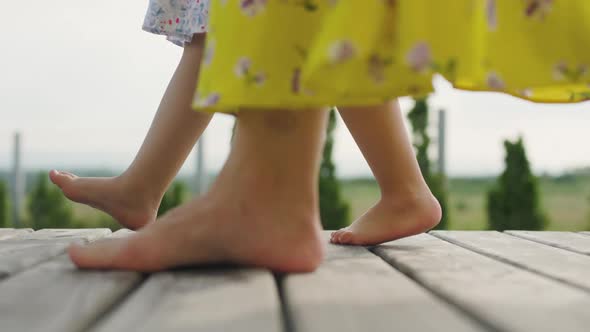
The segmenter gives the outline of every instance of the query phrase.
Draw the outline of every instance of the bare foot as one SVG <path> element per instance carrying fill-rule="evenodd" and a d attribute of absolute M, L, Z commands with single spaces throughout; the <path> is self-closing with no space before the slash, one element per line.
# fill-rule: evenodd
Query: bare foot
<path fill-rule="evenodd" d="M 432 194 L 428 193 L 420 197 L 404 200 L 385 199 L 383 198 L 374 206 L 352 224 L 347 227 L 332 233 L 331 240 L 332 243 L 354 245 L 373 245 L 421 233 L 429 230 L 436 226 L 440 221 L 441 217 L 441 208 L 435 197 Z"/>
<path fill-rule="evenodd" d="M 98 209 L 110 215 L 121 224 L 130 229 L 137 229 L 156 219 L 161 197 L 149 197 L 145 192 L 135 191 L 125 186 L 122 177 L 100 178 L 89 178 L 79 177 L 71 173 L 67 172 L 52 170 L 49 174 L 51 181 L 60 188 L 66 197 L 72 201 L 88 205 Z"/>
<path fill-rule="evenodd" d="M 260 187 L 246 195 L 237 194 L 229 189 L 229 193 L 210 193 L 170 211 L 156 222 L 148 225 L 135 234 L 127 238 L 102 240 L 85 246 L 76 245 L 69 248 L 70 257 L 77 266 L 83 268 L 96 268 L 127 269 L 141 271 L 156 271 L 178 266 L 193 264 L 230 263 L 268 268 L 280 272 L 304 272 L 313 271 L 321 262 L 323 255 L 318 213 L 308 208 L 294 208 L 297 204 L 291 201 L 292 205 L 267 198 L 272 196 L 261 194 Z"/>

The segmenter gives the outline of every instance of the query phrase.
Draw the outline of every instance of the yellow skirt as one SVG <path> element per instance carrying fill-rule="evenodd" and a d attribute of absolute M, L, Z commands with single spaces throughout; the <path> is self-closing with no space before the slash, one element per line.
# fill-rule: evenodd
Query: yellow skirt
<path fill-rule="evenodd" d="M 276 109 L 285 108 L 293 109 L 335 105 L 348 106 L 379 104 L 396 97 L 424 95 L 432 91 L 432 75 L 440 73 L 457 88 L 471 90 L 499 91 L 536 102 L 578 102 L 590 99 L 590 0 L 273 0 L 216 0 L 211 2 L 209 30 L 198 86 L 193 105 L 196 110 L 231 112 L 244 108 Z"/>

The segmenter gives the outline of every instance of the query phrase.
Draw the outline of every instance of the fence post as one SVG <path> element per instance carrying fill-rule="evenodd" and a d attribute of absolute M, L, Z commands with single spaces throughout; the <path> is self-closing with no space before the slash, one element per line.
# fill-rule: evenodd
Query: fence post
<path fill-rule="evenodd" d="M 199 139 L 196 146 L 196 194 L 202 194 L 206 190 L 207 184 L 204 155 L 205 153 L 205 137 L 204 132 Z"/>
<path fill-rule="evenodd" d="M 437 137 L 438 155 L 438 172 L 443 175 L 447 174 L 446 173 L 446 111 L 442 109 L 438 111 L 438 133 Z"/>
<path fill-rule="evenodd" d="M 25 179 L 24 174 L 22 168 L 21 140 L 22 138 L 20 133 L 16 132 L 14 136 L 14 146 L 12 184 L 12 195 L 13 209 L 12 213 L 13 217 L 13 224 L 15 228 L 21 227 L 21 209 L 24 195 L 25 187 Z"/>

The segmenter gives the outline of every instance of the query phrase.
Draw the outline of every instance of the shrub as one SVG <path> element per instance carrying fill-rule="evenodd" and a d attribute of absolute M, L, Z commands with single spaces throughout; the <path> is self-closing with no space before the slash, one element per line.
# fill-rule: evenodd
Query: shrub
<path fill-rule="evenodd" d="M 341 196 L 340 184 L 335 173 L 335 166 L 332 161 L 333 141 L 333 131 L 336 125 L 336 115 L 333 108 L 329 115 L 329 119 L 327 127 L 327 134 L 323 152 L 323 157 L 320 168 L 319 181 L 319 195 L 320 215 L 324 229 L 333 230 L 348 226 L 350 222 L 350 206 Z"/>
<path fill-rule="evenodd" d="M 487 199 L 487 203 L 488 223 L 489 229 L 501 231 L 508 230 L 542 230 L 547 224 L 547 219 L 540 210 L 537 178 L 531 172 L 529 163 L 521 137 L 516 142 L 505 141 L 504 145 L 506 153 L 505 160 L 505 169 L 498 179 L 495 186 L 488 192 Z"/>

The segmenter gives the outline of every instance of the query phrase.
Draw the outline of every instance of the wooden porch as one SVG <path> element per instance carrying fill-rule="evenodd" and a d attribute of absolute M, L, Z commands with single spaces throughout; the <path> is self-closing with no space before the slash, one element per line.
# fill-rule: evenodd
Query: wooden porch
<path fill-rule="evenodd" d="M 63 252 L 71 241 L 90 241 L 109 236 L 125 236 L 129 231 L 112 232 L 107 229 L 42 230 L 34 232 L 28 229 L 0 229 L 0 331 L 102 331 L 340 331 L 590 331 L 590 233 L 508 231 L 503 233 L 476 231 L 436 231 L 369 248 L 329 245 L 326 231 L 327 259 L 315 273 L 276 275 L 264 269 L 232 267 L 214 267 L 174 270 L 147 275 L 124 271 L 82 271 L 75 268 Z"/>

